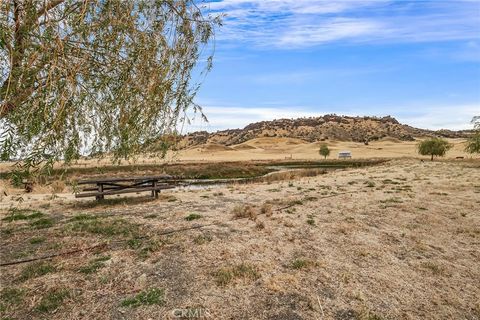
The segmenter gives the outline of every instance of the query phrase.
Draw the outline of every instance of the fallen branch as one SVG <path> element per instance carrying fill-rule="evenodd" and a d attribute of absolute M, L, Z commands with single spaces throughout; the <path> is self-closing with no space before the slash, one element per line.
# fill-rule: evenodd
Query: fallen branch
<path fill-rule="evenodd" d="M 30 262 L 41 260 L 45 260 L 50 259 L 61 256 L 69 255 L 87 251 L 90 251 L 99 248 L 106 247 L 107 245 L 106 243 L 102 243 L 94 246 L 81 249 L 74 250 L 60 253 L 43 256 L 28 259 L 9 262 L 0 264 L 0 267 L 14 265 Z"/>
<path fill-rule="evenodd" d="M 170 230 L 159 233 L 156 234 L 158 235 L 166 235 L 179 232 L 197 229 L 199 229 L 210 226 L 216 226 L 226 223 L 224 222 L 216 222 L 218 223 L 214 223 L 203 225 L 198 225 L 190 227 L 183 228 Z"/>
<path fill-rule="evenodd" d="M 359 191 L 352 191 L 350 192 L 338 193 L 318 198 L 316 198 L 316 200 L 320 200 L 322 199 L 334 197 L 347 194 L 356 193 Z M 289 205 L 287 205 L 287 206 L 275 209 L 272 211 L 281 211 L 297 205 L 298 205 L 297 203 L 293 203 Z"/>

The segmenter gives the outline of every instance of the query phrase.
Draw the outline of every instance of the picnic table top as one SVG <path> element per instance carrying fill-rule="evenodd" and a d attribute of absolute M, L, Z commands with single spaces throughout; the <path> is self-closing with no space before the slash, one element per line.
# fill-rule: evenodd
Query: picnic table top
<path fill-rule="evenodd" d="M 152 176 L 130 177 L 112 178 L 101 178 L 95 179 L 81 180 L 77 181 L 77 184 L 100 184 L 105 183 L 126 182 L 132 182 L 153 181 L 166 180 L 170 180 L 174 179 L 174 177 L 170 175 L 166 175 Z"/>

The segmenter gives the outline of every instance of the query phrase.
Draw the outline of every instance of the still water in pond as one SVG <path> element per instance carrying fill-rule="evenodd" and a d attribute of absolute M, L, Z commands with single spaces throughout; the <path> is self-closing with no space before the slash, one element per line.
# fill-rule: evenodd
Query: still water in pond
<path fill-rule="evenodd" d="M 246 178 L 213 179 L 190 179 L 184 180 L 185 184 L 177 187 L 176 189 L 183 190 L 198 190 L 218 188 L 230 184 L 238 184 L 274 181 L 289 180 L 298 177 L 311 177 L 327 173 L 327 172 L 335 170 L 342 170 L 347 168 L 365 166 L 374 164 L 356 163 L 329 165 L 314 163 L 296 163 L 294 164 L 270 165 L 265 167 L 274 171 L 261 176 Z"/>

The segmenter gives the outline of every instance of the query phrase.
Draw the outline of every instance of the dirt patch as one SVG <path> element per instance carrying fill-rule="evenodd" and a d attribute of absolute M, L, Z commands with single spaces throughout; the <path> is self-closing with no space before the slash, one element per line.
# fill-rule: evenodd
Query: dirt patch
<path fill-rule="evenodd" d="M 201 145 L 201 150 L 204 151 L 234 151 L 234 149 L 230 147 L 218 144 L 209 143 L 202 146 Z"/>

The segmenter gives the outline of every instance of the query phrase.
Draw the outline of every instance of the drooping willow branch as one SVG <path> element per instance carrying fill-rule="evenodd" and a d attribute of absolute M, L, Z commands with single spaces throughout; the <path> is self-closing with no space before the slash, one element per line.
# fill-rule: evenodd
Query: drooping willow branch
<path fill-rule="evenodd" d="M 42 163 L 63 160 L 67 163 L 83 154 L 111 152 L 116 159 L 125 158 L 142 151 L 153 141 L 175 132 L 178 122 L 189 108 L 201 113 L 201 109 L 193 102 L 200 84 L 195 79 L 211 69 L 212 42 L 215 28 L 222 23 L 220 17 L 208 15 L 196 0 L 139 0 L 133 1 L 111 0 L 8 0 L 0 2 L 0 143 L 2 160 L 21 159 L 26 167 L 37 166 Z M 211 50 L 210 54 L 203 53 L 205 48 Z"/>

